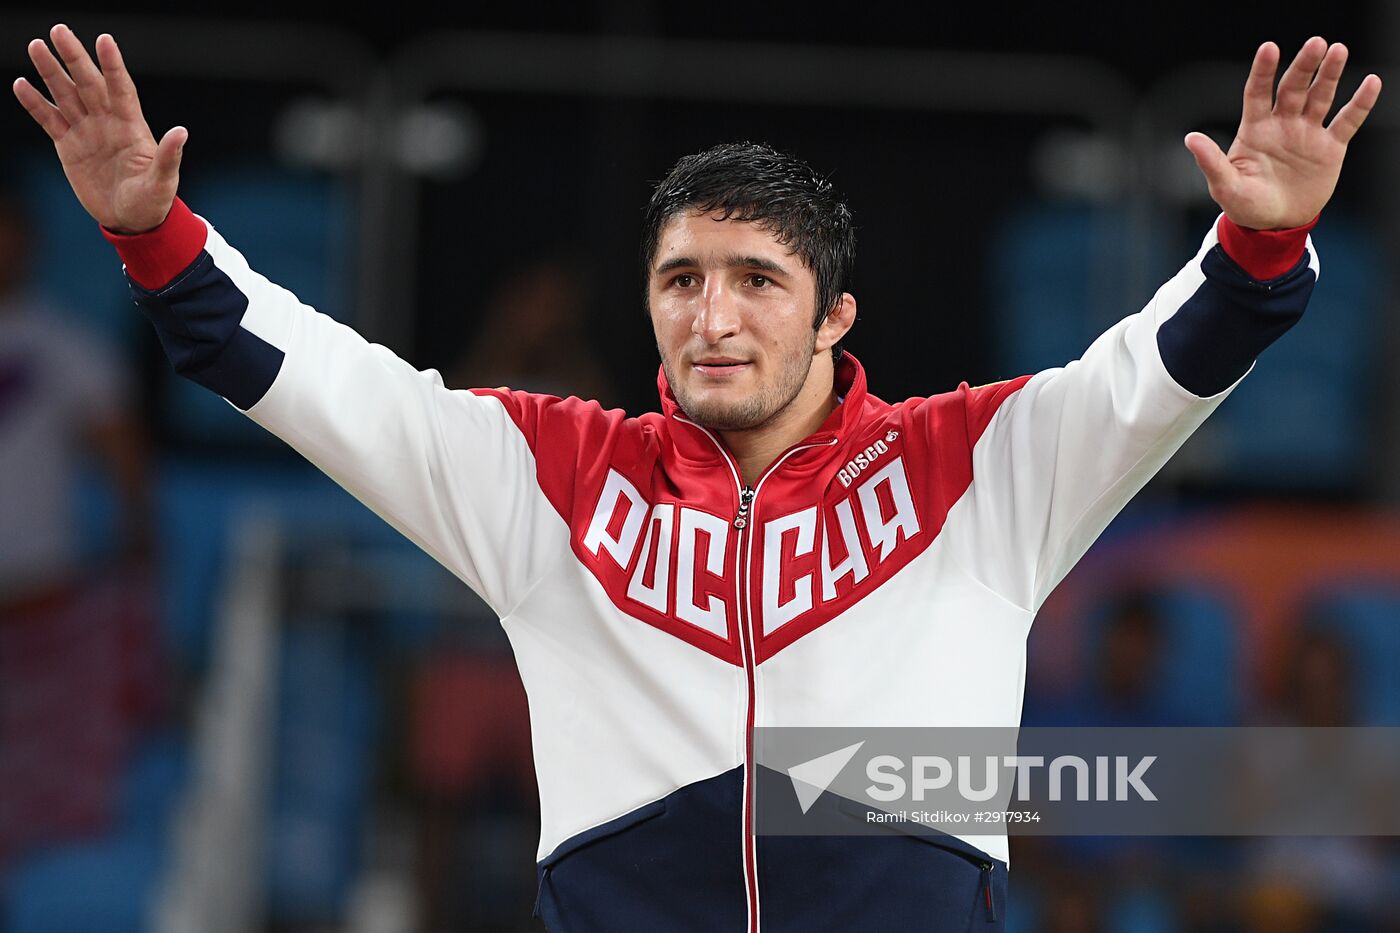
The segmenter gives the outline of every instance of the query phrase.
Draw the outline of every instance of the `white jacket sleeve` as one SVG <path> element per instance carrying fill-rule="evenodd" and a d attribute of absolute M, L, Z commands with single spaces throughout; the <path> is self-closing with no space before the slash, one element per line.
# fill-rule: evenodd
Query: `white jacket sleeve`
<path fill-rule="evenodd" d="M 162 243 L 143 244 L 109 235 L 122 251 L 136 301 L 151 319 L 177 372 L 214 390 L 287 443 L 474 589 L 499 614 L 508 613 L 557 552 L 552 546 L 563 525 L 537 489 L 532 450 L 497 396 L 445 388 L 436 370 L 419 371 L 383 346 L 369 343 L 350 328 L 300 302 L 294 294 L 262 276 L 202 218 L 173 212 L 166 225 L 183 225 Z M 167 283 L 157 284 L 186 258 L 196 240 L 203 242 L 197 256 Z M 142 249 L 162 251 L 154 273 Z"/>
<path fill-rule="evenodd" d="M 967 493 L 971 514 L 961 546 L 969 556 L 970 571 L 1006 599 L 1034 613 L 1110 522 L 1253 367 L 1255 355 L 1300 317 L 1319 270 L 1308 239 L 1303 258 L 1282 277 L 1264 282 L 1254 280 L 1222 250 L 1214 225 L 1195 258 L 1159 289 L 1144 309 L 1123 319 L 1094 341 L 1080 359 L 1003 386 L 994 411 L 979 432 L 972 427 L 972 482 Z"/>

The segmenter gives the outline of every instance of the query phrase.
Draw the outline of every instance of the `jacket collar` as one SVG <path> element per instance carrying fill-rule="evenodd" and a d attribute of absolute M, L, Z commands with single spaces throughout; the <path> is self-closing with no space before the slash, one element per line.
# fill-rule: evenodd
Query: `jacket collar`
<path fill-rule="evenodd" d="M 844 352 L 835 368 L 834 383 L 840 402 L 815 432 L 799 443 L 830 445 L 833 438 L 846 439 L 857 427 L 867 399 L 867 384 L 864 368 L 850 352 Z M 718 455 L 711 442 L 706 439 L 703 431 L 695 427 L 680 407 L 668 382 L 663 366 L 658 368 L 657 384 L 661 407 L 673 440 L 701 458 L 708 459 L 707 453 Z"/>

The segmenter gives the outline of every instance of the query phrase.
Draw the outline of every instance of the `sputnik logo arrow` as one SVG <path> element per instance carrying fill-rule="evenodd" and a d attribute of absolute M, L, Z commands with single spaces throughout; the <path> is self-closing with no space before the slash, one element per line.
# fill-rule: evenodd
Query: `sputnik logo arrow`
<path fill-rule="evenodd" d="M 803 814 L 807 813 L 815 802 L 837 777 L 864 744 L 863 740 L 857 743 L 790 767 L 787 772 L 791 780 Z"/>

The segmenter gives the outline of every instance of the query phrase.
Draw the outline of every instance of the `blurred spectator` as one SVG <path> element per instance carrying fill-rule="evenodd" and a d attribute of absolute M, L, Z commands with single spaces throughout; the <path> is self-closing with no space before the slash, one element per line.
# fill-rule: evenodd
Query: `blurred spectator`
<path fill-rule="evenodd" d="M 1104 919 L 1104 893 L 1099 886 L 1091 884 L 1087 876 L 1075 877 L 1061 877 L 1056 884 L 1049 886 L 1042 909 L 1038 933 L 1101 933 L 1105 930 Z"/>
<path fill-rule="evenodd" d="M 1159 680 L 1165 673 L 1162 669 L 1164 635 L 1162 621 L 1151 595 L 1143 592 L 1129 594 L 1120 600 L 1104 630 L 1098 679 L 1099 693 L 1097 699 L 1108 723 L 1119 725 L 1161 725 L 1166 717 L 1157 700 Z"/>
<path fill-rule="evenodd" d="M 1019 840 L 1018 852 L 1027 852 L 1028 875 L 1045 879 L 1040 929 L 1047 931 L 1074 930 L 1151 931 L 1180 928 L 1178 898 L 1167 904 L 1157 892 L 1185 888 L 1172 877 L 1174 841 L 1166 838 L 1118 836 L 1069 836 Z M 1169 630 L 1161 612 L 1157 590 L 1135 587 L 1111 595 L 1102 621 L 1087 626 L 1090 662 L 1087 678 L 1065 699 L 1028 706 L 1025 725 L 1079 727 L 1153 727 L 1178 724 L 1163 702 L 1162 679 L 1173 675 L 1167 667 Z"/>
<path fill-rule="evenodd" d="M 545 258 L 534 261 L 510 277 L 498 288 L 482 311 L 482 326 L 470 352 L 452 369 L 447 385 L 455 388 L 507 386 L 514 389 L 599 400 L 605 407 L 613 404 L 614 387 L 585 333 L 592 286 L 577 260 L 567 258 Z"/>
<path fill-rule="evenodd" d="M 1321 627 L 1309 627 L 1302 632 L 1290 664 L 1281 718 L 1292 724 L 1315 727 L 1337 727 L 1355 725 L 1356 699 L 1354 695 L 1355 666 L 1347 645 L 1339 634 Z"/>
<path fill-rule="evenodd" d="M 121 363 L 78 327 L 62 322 L 28 284 L 34 230 L 24 205 L 15 193 L 0 189 L 0 788 L 0 866 L 32 847 L 96 831 L 104 825 L 115 795 L 119 769 L 133 730 L 153 713 L 157 702 L 151 590 L 144 580 L 152 544 L 149 481 L 143 432 L 128 406 L 130 388 Z M 82 458 L 88 451 L 98 454 L 121 504 L 120 574 L 83 564 L 74 496 Z"/>
<path fill-rule="evenodd" d="M 1057 702 L 1053 700 L 1028 705 L 1024 724 L 1036 726 L 1154 726 L 1171 724 L 1169 713 L 1161 707 L 1159 682 L 1168 672 L 1163 670 L 1166 634 L 1154 593 L 1148 590 L 1134 590 L 1119 595 L 1110 606 L 1108 616 L 1099 627 L 1090 675 L 1072 694 Z"/>
<path fill-rule="evenodd" d="M 534 852 L 538 830 L 537 799 L 526 699 L 520 677 L 508 655 L 469 653 L 450 648 L 421 661 L 414 674 L 410 700 L 409 767 L 419 804 L 418 877 L 426 930 L 508 931 L 518 929 L 523 917 L 529 916 L 535 895 Z"/>
<path fill-rule="evenodd" d="M 1268 837 L 1254 840 L 1245 859 L 1246 895 L 1241 901 L 1242 927 L 1250 933 L 1281 930 L 1290 933 L 1324 933 L 1392 929 L 1383 922 L 1395 922 L 1400 899 L 1391 888 L 1386 846 L 1390 847 L 1389 861 L 1396 859 L 1394 840 L 1364 837 Z M 1289 662 L 1282 705 L 1266 718 L 1274 724 L 1331 729 L 1355 725 L 1355 659 L 1339 633 L 1330 629 L 1325 619 L 1315 619 L 1300 632 Z M 1347 733 L 1320 732 L 1300 754 L 1326 754 L 1348 738 Z M 1273 762 L 1273 767 L 1288 768 L 1287 762 Z"/>
<path fill-rule="evenodd" d="M 151 549 L 150 483 L 144 431 L 130 408 L 130 384 L 123 365 L 82 329 L 63 321 L 27 284 L 34 233 L 23 203 L 11 193 L 0 192 L 0 606 L 72 586 L 82 575 L 73 493 L 83 454 L 95 453 L 111 478 L 122 512 L 120 551 L 123 557 L 145 560 Z"/>

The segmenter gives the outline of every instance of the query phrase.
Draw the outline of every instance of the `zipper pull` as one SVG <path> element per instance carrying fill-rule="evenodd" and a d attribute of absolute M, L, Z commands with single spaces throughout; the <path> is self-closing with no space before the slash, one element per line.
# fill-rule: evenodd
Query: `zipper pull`
<path fill-rule="evenodd" d="M 532 917 L 537 918 L 541 918 L 540 910 L 543 897 L 544 888 L 553 865 L 548 865 L 542 871 L 538 884 L 537 897 L 534 906 Z"/>
<path fill-rule="evenodd" d="M 739 510 L 733 522 L 734 527 L 741 530 L 745 528 L 747 524 L 747 517 L 750 505 L 754 496 L 754 491 L 749 487 L 745 485 L 740 494 Z"/>
<path fill-rule="evenodd" d="M 994 922 L 996 918 L 992 887 L 992 877 L 993 865 L 989 862 L 984 862 L 981 867 L 983 875 L 984 886 L 983 890 L 987 915 L 986 922 Z"/>

